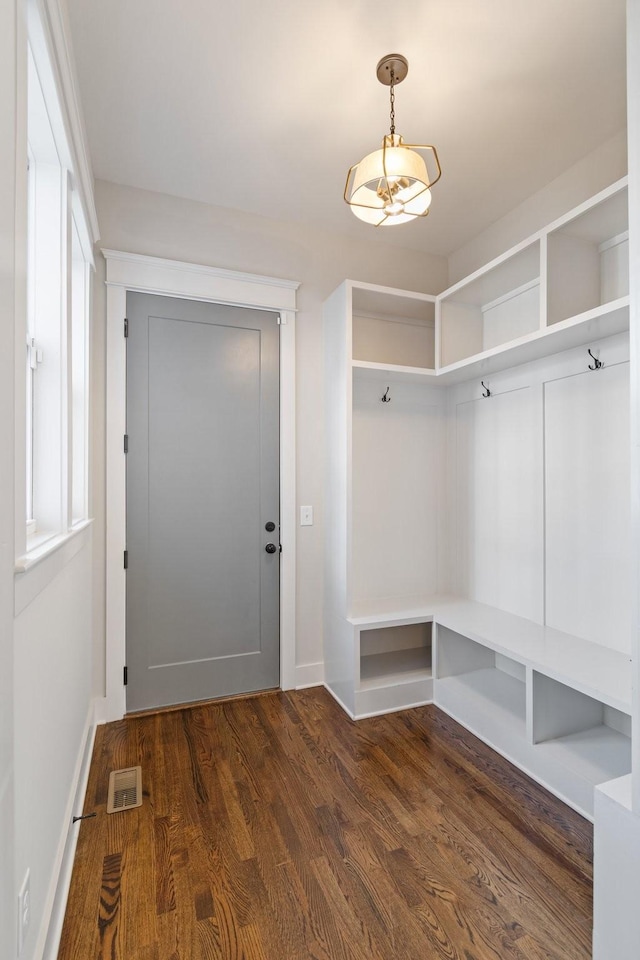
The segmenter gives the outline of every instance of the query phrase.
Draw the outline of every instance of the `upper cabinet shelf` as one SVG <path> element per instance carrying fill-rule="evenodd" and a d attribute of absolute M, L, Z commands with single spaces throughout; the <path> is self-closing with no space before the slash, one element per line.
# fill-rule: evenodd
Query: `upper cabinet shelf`
<path fill-rule="evenodd" d="M 448 367 L 538 331 L 540 327 L 540 242 L 536 241 L 457 284 L 439 298 L 440 367 Z"/>
<path fill-rule="evenodd" d="M 348 280 L 333 295 L 348 320 L 344 348 L 355 378 L 443 384 L 447 385 L 487 375 L 629 330 L 628 199 L 626 177 L 436 296 Z"/>
<path fill-rule="evenodd" d="M 435 373 L 435 296 L 412 293 L 394 289 L 351 282 L 352 309 L 352 364 L 364 370 L 395 370 L 399 374 Z"/>
<path fill-rule="evenodd" d="M 436 372 L 446 383 L 456 382 L 497 371 L 623 331 L 629 327 L 628 232 L 627 187 L 625 178 L 438 296 L 436 311 Z"/>
<path fill-rule="evenodd" d="M 628 200 L 626 187 L 603 197 L 576 215 L 562 221 L 548 232 L 547 253 L 548 288 L 547 293 L 547 324 L 550 328 L 555 324 L 628 296 L 629 291 L 628 230 Z"/>

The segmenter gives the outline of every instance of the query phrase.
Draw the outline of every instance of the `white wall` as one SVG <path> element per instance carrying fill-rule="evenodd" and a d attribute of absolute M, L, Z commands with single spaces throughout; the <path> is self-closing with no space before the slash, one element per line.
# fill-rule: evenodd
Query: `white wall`
<path fill-rule="evenodd" d="M 322 314 L 322 302 L 345 277 L 434 293 L 446 286 L 446 261 L 371 240 L 361 242 L 290 223 L 274 221 L 178 198 L 97 181 L 96 194 L 102 247 L 204 264 L 300 281 L 296 335 L 297 386 L 296 394 L 298 503 L 314 505 L 314 526 L 299 529 L 297 544 L 297 665 L 317 663 L 322 660 L 323 494 L 323 424 L 324 416 Z M 97 356 L 104 343 L 104 294 L 96 278 L 94 339 L 97 365 L 105 361 Z M 96 424 L 102 424 L 101 397 L 94 395 Z M 104 639 L 97 636 L 96 663 L 104 657 Z M 96 474 L 103 473 L 97 458 L 95 462 Z M 94 506 L 97 514 L 101 508 L 97 500 Z"/>
<path fill-rule="evenodd" d="M 15 594 L 20 606 L 24 592 L 29 601 L 16 618 L 14 626 L 14 664 L 15 788 L 18 801 L 15 812 L 15 872 L 18 890 L 27 869 L 31 878 L 32 923 L 20 960 L 41 956 L 61 858 L 68 831 L 79 829 L 71 826 L 69 806 L 75 795 L 77 771 L 93 717 L 91 698 L 91 619 L 92 593 L 91 536 L 88 530 L 71 545 L 71 554 L 82 544 L 81 550 L 62 563 L 59 571 L 35 597 L 35 589 L 21 580 Z M 35 567 L 31 576 L 35 583 L 38 572 Z"/>
<path fill-rule="evenodd" d="M 18 891 L 28 868 L 31 876 L 31 920 L 20 960 L 41 960 L 63 851 L 68 834 L 80 757 L 85 746 L 93 706 L 91 702 L 91 586 L 92 552 L 90 531 L 78 537 L 73 548 L 56 552 L 51 566 L 47 560 L 15 578 L 15 529 L 25 529 L 17 508 L 19 484 L 24 483 L 24 402 L 16 387 L 15 360 L 23 362 L 26 331 L 26 42 L 26 0 L 10 0 L 0 5 L 0 448 L 4 452 L 0 459 L 0 958 L 10 960 L 17 956 Z M 52 12 L 56 0 L 46 0 L 41 6 Z"/>
<path fill-rule="evenodd" d="M 14 855 L 13 682 L 13 568 L 14 562 L 13 457 L 4 455 L 0 459 L 0 832 L 0 956 L 12 959 L 15 955 L 16 917 L 13 860 Z M 17 79 L 15 38 L 16 34 L 16 3 L 0 3 L 0 305 L 0 450 L 11 451 L 14 443 L 14 335 L 15 279 L 14 244 L 15 230 L 16 146 L 15 140 Z"/>
<path fill-rule="evenodd" d="M 449 256 L 449 285 L 453 284 L 589 198 L 627 173 L 627 152 L 626 131 L 621 131 L 616 137 L 604 143 L 576 164 Z M 549 149 L 554 149 L 551 142 Z"/>

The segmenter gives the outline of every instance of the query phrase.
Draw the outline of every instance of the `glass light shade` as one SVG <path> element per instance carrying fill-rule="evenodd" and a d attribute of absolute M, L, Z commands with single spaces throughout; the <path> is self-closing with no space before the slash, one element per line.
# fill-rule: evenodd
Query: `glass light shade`
<path fill-rule="evenodd" d="M 345 198 L 358 218 L 373 225 L 391 225 L 403 223 L 427 214 L 431 201 L 430 183 L 424 159 L 414 150 L 404 145 L 401 137 L 396 134 L 384 137 L 382 148 L 368 155 L 356 166 L 350 196 Z"/>

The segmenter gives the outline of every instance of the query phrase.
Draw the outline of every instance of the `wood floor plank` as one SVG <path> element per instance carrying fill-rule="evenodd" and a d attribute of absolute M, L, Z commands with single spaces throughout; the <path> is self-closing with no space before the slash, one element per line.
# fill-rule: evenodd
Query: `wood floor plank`
<path fill-rule="evenodd" d="M 291 693 L 281 692 L 132 718 L 98 728 L 84 809 L 98 816 L 82 823 L 58 960 L 398 960 L 586 960 L 590 957 L 592 826 L 432 706 L 352 723 L 322 687 Z M 143 767 L 143 806 L 134 810 L 106 815 L 108 771 L 139 764 Z"/>

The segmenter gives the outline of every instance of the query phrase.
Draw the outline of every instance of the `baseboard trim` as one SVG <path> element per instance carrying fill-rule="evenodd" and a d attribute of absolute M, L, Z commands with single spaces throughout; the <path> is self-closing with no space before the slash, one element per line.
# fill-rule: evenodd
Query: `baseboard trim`
<path fill-rule="evenodd" d="M 72 816 L 82 814 L 87 786 L 95 737 L 97 718 L 100 714 L 101 698 L 91 701 L 77 758 L 61 831 L 58 850 L 49 886 L 40 933 L 33 956 L 34 960 L 56 960 L 58 953 L 72 873 L 79 828 L 78 824 L 72 824 Z"/>
<path fill-rule="evenodd" d="M 335 693 L 326 682 L 322 684 L 324 687 L 332 697 L 350 718 L 351 720 L 355 721 L 356 719 L 355 715 L 350 711 L 342 701 Z"/>
<path fill-rule="evenodd" d="M 110 721 L 109 710 L 109 702 L 106 697 L 97 697 L 94 701 L 94 722 L 96 726 L 104 724 Z"/>
<path fill-rule="evenodd" d="M 295 689 L 298 690 L 316 686 L 322 686 L 324 683 L 324 662 L 319 662 L 297 665 L 295 669 Z"/>
<path fill-rule="evenodd" d="M 402 705 L 384 708 L 377 710 L 359 713 L 352 718 L 357 721 L 387 715 L 394 713 L 410 710 L 425 706 L 433 705 L 433 698 Z"/>

